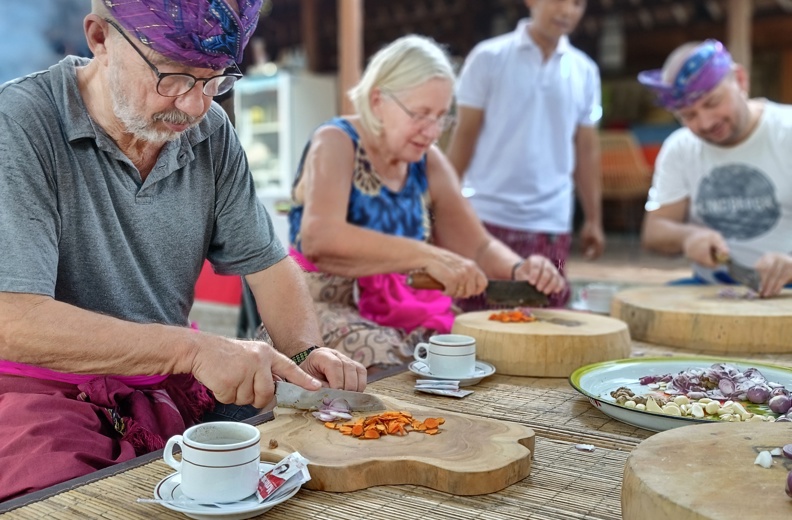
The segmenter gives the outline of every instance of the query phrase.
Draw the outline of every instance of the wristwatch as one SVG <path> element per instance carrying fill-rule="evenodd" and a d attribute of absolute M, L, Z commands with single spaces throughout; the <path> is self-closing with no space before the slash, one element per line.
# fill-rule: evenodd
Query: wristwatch
<path fill-rule="evenodd" d="M 311 352 L 321 347 L 316 345 L 314 345 L 309 348 L 291 357 L 291 360 L 295 362 L 298 365 L 305 361 Z"/>

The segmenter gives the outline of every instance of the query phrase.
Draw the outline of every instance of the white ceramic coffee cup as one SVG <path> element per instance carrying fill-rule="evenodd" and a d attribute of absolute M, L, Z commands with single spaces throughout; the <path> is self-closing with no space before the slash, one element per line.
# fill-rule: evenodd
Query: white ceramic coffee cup
<path fill-rule="evenodd" d="M 581 298 L 585 302 L 588 309 L 597 313 L 610 314 L 611 305 L 614 294 L 619 290 L 617 286 L 605 284 L 592 283 L 584 287 L 581 291 Z"/>
<path fill-rule="evenodd" d="M 187 429 L 183 434 L 171 437 L 166 444 L 163 457 L 165 462 L 180 473 L 182 493 L 187 497 L 209 503 L 219 503 L 239 501 L 255 493 L 259 478 L 260 448 L 260 431 L 255 427 L 245 423 L 220 421 L 198 424 Z M 182 454 L 181 462 L 173 457 L 173 447 L 179 444 Z"/>
<path fill-rule="evenodd" d="M 427 364 L 431 376 L 450 378 L 464 378 L 472 376 L 475 370 L 476 352 L 476 339 L 470 336 L 457 334 L 443 334 L 430 337 L 429 343 L 420 343 L 415 347 L 414 358 Z"/>

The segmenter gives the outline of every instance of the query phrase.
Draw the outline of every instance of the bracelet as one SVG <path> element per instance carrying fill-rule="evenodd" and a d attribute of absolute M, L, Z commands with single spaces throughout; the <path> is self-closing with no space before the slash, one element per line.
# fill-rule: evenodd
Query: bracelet
<path fill-rule="evenodd" d="M 526 259 L 524 259 L 515 263 L 512 268 L 511 273 L 511 280 L 515 280 L 516 270 L 525 263 Z"/>
<path fill-rule="evenodd" d="M 314 345 L 309 348 L 291 357 L 292 361 L 299 365 L 306 360 L 310 353 L 321 347 Z"/>

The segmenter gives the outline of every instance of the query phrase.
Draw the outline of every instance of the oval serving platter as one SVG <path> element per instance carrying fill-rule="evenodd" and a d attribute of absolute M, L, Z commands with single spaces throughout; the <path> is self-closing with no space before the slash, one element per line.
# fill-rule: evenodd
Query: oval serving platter
<path fill-rule="evenodd" d="M 569 378 L 570 385 L 587 398 L 591 404 L 613 419 L 644 429 L 657 432 L 697 423 L 718 423 L 715 420 L 673 416 L 623 407 L 617 404 L 610 393 L 622 386 L 628 388 L 638 395 L 650 392 L 647 386 L 639 384 L 639 378 L 649 375 L 677 374 L 682 371 L 694 368 L 707 368 L 716 363 L 728 363 L 743 371 L 752 367 L 758 369 L 768 381 L 779 383 L 792 390 L 792 369 L 748 360 L 738 360 L 710 357 L 666 357 L 662 358 L 633 358 L 603 362 L 584 366 L 573 372 Z M 776 416 L 765 406 L 751 406 L 750 411 L 759 414 Z"/>

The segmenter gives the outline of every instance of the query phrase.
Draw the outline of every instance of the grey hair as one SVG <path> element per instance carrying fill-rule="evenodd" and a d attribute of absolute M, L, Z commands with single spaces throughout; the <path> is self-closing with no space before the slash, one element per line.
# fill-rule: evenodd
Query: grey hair
<path fill-rule="evenodd" d="M 376 53 L 371 59 L 359 83 L 347 92 L 359 117 L 362 127 L 375 135 L 380 135 L 383 125 L 371 110 L 370 97 L 373 90 L 377 88 L 390 92 L 396 93 L 416 87 L 434 78 L 447 79 L 453 83 L 456 77 L 448 53 L 431 38 L 417 35 L 406 35 L 394 41 Z"/>

